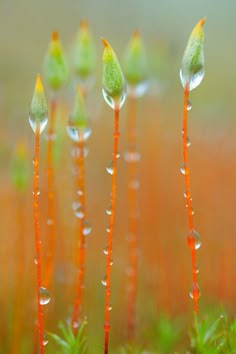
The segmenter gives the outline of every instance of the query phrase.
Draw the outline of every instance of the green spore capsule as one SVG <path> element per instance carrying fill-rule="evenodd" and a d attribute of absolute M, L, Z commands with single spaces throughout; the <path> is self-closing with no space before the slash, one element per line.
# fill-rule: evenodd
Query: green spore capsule
<path fill-rule="evenodd" d="M 140 34 L 138 31 L 135 31 L 128 46 L 125 53 L 124 60 L 124 72 L 128 85 L 128 94 L 130 90 L 137 95 L 145 93 L 147 86 L 148 67 L 146 54 L 144 49 Z"/>
<path fill-rule="evenodd" d="M 103 75 L 102 79 L 103 87 L 103 95 L 105 100 L 109 106 L 113 109 L 117 108 L 121 108 L 125 100 L 126 96 L 126 84 L 124 76 L 121 68 L 115 53 L 110 45 L 106 39 L 101 39 L 104 45 L 103 60 Z"/>
<path fill-rule="evenodd" d="M 182 66 L 180 72 L 180 79 L 182 84 L 184 88 L 188 87 L 189 91 L 190 91 L 197 87 L 201 82 L 203 78 L 205 73 L 204 68 L 204 56 L 203 45 L 204 37 L 203 26 L 206 20 L 203 17 L 197 24 L 194 28 L 189 38 L 183 57 L 182 62 Z"/>
<path fill-rule="evenodd" d="M 76 75 L 81 79 L 85 80 L 92 75 L 95 65 L 95 49 L 92 37 L 89 28 L 87 21 L 82 21 L 80 24 L 75 43 L 73 53 L 73 63 Z"/>
<path fill-rule="evenodd" d="M 36 134 L 37 129 L 38 130 L 40 134 L 45 128 L 47 124 L 48 120 L 48 112 L 46 100 L 45 98 L 43 86 L 40 77 L 40 75 L 38 75 L 36 81 L 36 83 L 30 109 L 29 116 L 29 122 L 31 127 Z"/>
<path fill-rule="evenodd" d="M 73 109 L 68 122 L 67 131 L 68 135 L 73 141 L 78 142 L 82 140 L 86 140 L 90 137 L 91 133 L 91 129 L 87 127 L 87 121 L 88 119 L 86 107 L 84 95 L 84 93 L 80 86 L 78 86 L 77 89 L 75 97 Z"/>
<path fill-rule="evenodd" d="M 44 66 L 45 76 L 47 80 L 49 86 L 53 91 L 57 91 L 64 84 L 67 79 L 68 75 L 68 69 L 60 41 L 59 42 L 58 32 L 53 32 L 52 37 L 46 56 L 45 55 Z"/>

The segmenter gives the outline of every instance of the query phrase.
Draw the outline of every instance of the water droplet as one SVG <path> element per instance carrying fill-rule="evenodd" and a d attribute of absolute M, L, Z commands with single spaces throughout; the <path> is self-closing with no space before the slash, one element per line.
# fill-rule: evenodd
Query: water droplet
<path fill-rule="evenodd" d="M 82 206 L 78 206 L 76 210 L 74 210 L 74 214 L 77 218 L 82 219 L 84 216 L 84 212 Z"/>
<path fill-rule="evenodd" d="M 195 213 L 195 211 L 191 206 L 190 211 L 191 215 L 194 215 Z"/>
<path fill-rule="evenodd" d="M 104 255 L 106 255 L 107 257 L 108 253 L 108 247 L 105 247 L 103 250 Z"/>
<path fill-rule="evenodd" d="M 78 195 L 81 196 L 82 196 L 84 192 L 83 191 L 82 189 L 78 189 L 77 192 Z"/>
<path fill-rule="evenodd" d="M 134 180 L 130 181 L 129 186 L 129 188 L 136 190 L 139 189 L 140 185 L 140 181 L 136 179 L 132 179 Z"/>
<path fill-rule="evenodd" d="M 201 242 L 199 233 L 196 230 L 192 230 L 188 236 L 187 239 L 188 245 L 190 249 L 194 249 L 195 247 L 195 250 L 199 249 L 201 246 Z"/>
<path fill-rule="evenodd" d="M 39 130 L 39 134 L 41 134 L 43 130 L 44 130 L 46 126 L 48 121 L 48 117 L 46 116 L 39 119 L 41 120 L 36 119 L 32 116 L 29 116 L 29 121 L 30 125 L 34 132 L 35 134 L 37 129 Z"/>
<path fill-rule="evenodd" d="M 140 159 L 140 155 L 141 157 L 140 153 L 136 152 L 132 152 L 128 151 L 124 153 L 124 158 L 126 162 L 138 162 Z"/>
<path fill-rule="evenodd" d="M 107 280 L 105 276 L 104 278 L 101 282 L 103 286 L 106 286 L 107 284 Z"/>
<path fill-rule="evenodd" d="M 110 216 L 112 213 L 112 209 L 111 204 L 106 210 L 106 214 Z"/>
<path fill-rule="evenodd" d="M 77 147 L 78 146 L 73 146 L 71 149 L 71 155 L 73 158 L 77 157 L 77 158 L 81 157 L 81 148 Z M 87 147 L 84 147 L 83 150 L 83 157 L 86 158 L 88 156 L 89 150 Z"/>
<path fill-rule="evenodd" d="M 189 170 L 188 166 L 184 163 L 183 163 L 180 169 L 180 172 L 184 175 L 188 175 L 189 174 Z"/>
<path fill-rule="evenodd" d="M 186 142 L 187 147 L 190 147 L 191 143 L 190 139 L 188 138 L 190 137 L 187 137 Z"/>
<path fill-rule="evenodd" d="M 86 141 L 90 136 L 92 132 L 93 131 L 89 128 L 80 129 L 76 126 L 72 125 L 74 124 L 69 124 L 66 128 L 68 136 L 69 136 L 72 141 L 77 142 Z"/>
<path fill-rule="evenodd" d="M 45 136 L 45 140 L 49 141 L 53 141 L 56 140 L 56 134 L 54 133 L 47 133 Z"/>
<path fill-rule="evenodd" d="M 190 294 L 189 294 L 192 299 L 194 300 L 198 300 L 200 297 L 201 296 L 200 289 L 199 285 L 196 282 L 195 285 L 194 283 L 191 291 Z"/>
<path fill-rule="evenodd" d="M 113 175 L 114 171 L 113 162 L 112 160 L 106 168 L 107 172 L 111 175 Z"/>
<path fill-rule="evenodd" d="M 185 191 L 184 194 L 184 198 L 192 200 L 190 191 Z"/>
<path fill-rule="evenodd" d="M 43 346 L 46 346 L 48 344 L 49 340 L 46 334 L 44 332 L 43 337 Z"/>
<path fill-rule="evenodd" d="M 111 232 L 111 227 L 109 225 L 106 229 L 106 232 L 109 233 Z"/>
<path fill-rule="evenodd" d="M 74 329 L 78 329 L 79 327 L 79 322 L 77 321 L 73 321 L 73 324 L 72 325 Z"/>
<path fill-rule="evenodd" d="M 116 156 L 117 160 L 120 156 L 120 153 L 117 153 Z"/>
<path fill-rule="evenodd" d="M 120 97 L 116 100 L 115 100 L 110 96 L 109 95 L 105 90 L 106 89 L 102 89 L 102 93 L 105 101 L 113 110 L 116 108 L 121 109 L 126 99 L 126 91 L 124 90 Z"/>
<path fill-rule="evenodd" d="M 111 311 L 112 309 L 112 305 L 110 305 L 107 307 L 108 311 Z"/>
<path fill-rule="evenodd" d="M 183 87 L 185 88 L 187 84 L 189 87 L 189 91 L 190 91 L 197 87 L 201 82 L 204 76 L 205 72 L 202 66 L 202 69 L 197 72 L 197 73 L 190 75 L 183 72 L 181 68 L 180 73 L 180 79 Z"/>
<path fill-rule="evenodd" d="M 34 195 L 38 195 L 36 196 L 40 195 L 40 190 L 38 188 L 37 190 L 32 192 L 33 194 Z"/>
<path fill-rule="evenodd" d="M 35 256 L 34 260 L 33 260 L 35 265 L 39 264 L 38 263 L 38 261 L 36 257 Z"/>
<path fill-rule="evenodd" d="M 147 92 L 148 86 L 148 81 L 146 80 L 134 85 L 127 85 L 127 92 L 129 96 L 136 98 L 138 98 L 142 96 Z"/>
<path fill-rule="evenodd" d="M 114 263 L 113 259 L 111 259 L 110 261 L 110 265 L 111 267 Z"/>
<path fill-rule="evenodd" d="M 88 220 L 86 220 L 84 221 L 83 234 L 85 236 L 87 236 L 91 233 L 92 229 L 92 228 Z"/>
<path fill-rule="evenodd" d="M 193 270 L 194 273 L 197 274 L 199 273 L 199 269 L 196 265 Z"/>
<path fill-rule="evenodd" d="M 192 109 L 192 105 L 191 101 L 188 100 L 187 105 L 187 111 L 190 111 Z"/>
<path fill-rule="evenodd" d="M 40 287 L 40 304 L 42 305 L 46 305 L 50 302 L 51 298 L 51 297 L 48 290 L 44 287 Z"/>

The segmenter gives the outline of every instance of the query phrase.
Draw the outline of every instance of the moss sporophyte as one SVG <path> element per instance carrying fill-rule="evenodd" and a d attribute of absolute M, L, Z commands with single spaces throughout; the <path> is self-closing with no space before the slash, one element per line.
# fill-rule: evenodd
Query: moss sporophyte
<path fill-rule="evenodd" d="M 53 91 L 57 91 L 64 84 L 68 77 L 68 69 L 66 60 L 63 51 L 61 44 L 59 40 L 58 32 L 54 31 L 52 36 L 44 62 L 44 69 L 45 75 L 48 85 Z"/>
<path fill-rule="evenodd" d="M 180 77 L 183 87 L 188 86 L 190 91 L 197 87 L 201 82 L 205 74 L 204 69 L 204 58 L 203 45 L 204 37 L 203 26 L 206 20 L 205 18 L 202 18 L 194 28 L 189 38 L 183 57 L 182 62 L 182 66 L 180 72 Z"/>
<path fill-rule="evenodd" d="M 118 109 L 121 108 L 125 100 L 126 94 L 126 82 L 123 73 L 116 55 L 111 46 L 106 39 L 102 39 L 104 47 L 103 58 L 103 74 L 102 78 L 103 92 L 104 98 L 110 107 L 114 109 L 116 105 Z"/>
<path fill-rule="evenodd" d="M 194 224 L 193 217 L 194 211 L 192 207 L 192 197 L 190 185 L 190 172 L 188 160 L 188 149 L 190 145 L 190 141 L 187 134 L 187 125 L 188 111 L 193 107 L 189 101 L 189 92 L 198 86 L 202 81 L 204 74 L 204 63 L 203 42 L 204 36 L 203 29 L 203 25 L 206 19 L 202 18 L 198 23 L 193 30 L 190 36 L 183 56 L 182 65 L 180 72 L 180 79 L 184 89 L 183 118 L 182 138 L 183 140 L 183 164 L 180 170 L 184 176 L 185 188 L 184 196 L 186 201 L 187 214 L 188 218 L 188 229 L 187 243 L 191 253 L 192 275 L 192 288 L 190 292 L 190 297 L 193 299 L 195 315 L 198 313 L 198 300 L 200 296 L 200 288 L 197 281 L 198 272 L 198 268 L 196 264 L 196 251 L 200 248 L 201 244 L 200 235 L 194 228 Z"/>
<path fill-rule="evenodd" d="M 37 279 L 37 297 L 38 319 L 38 327 L 40 350 L 40 354 L 44 354 L 44 346 L 47 341 L 43 330 L 43 311 L 42 306 L 46 304 L 50 301 L 50 296 L 46 288 L 42 287 L 41 274 L 41 242 L 39 230 L 39 162 L 39 142 L 40 134 L 44 129 L 47 123 L 47 104 L 45 99 L 43 87 L 41 81 L 39 74 L 37 78 L 33 97 L 30 110 L 29 119 L 30 124 L 35 134 L 35 153 L 33 161 L 33 206 L 34 229 L 35 239 L 35 251 L 36 257 L 35 259 Z M 47 293 L 47 300 L 45 303 L 45 296 Z"/>
<path fill-rule="evenodd" d="M 88 23 L 85 21 L 81 21 L 73 49 L 73 61 L 74 69 L 76 74 L 80 79 L 84 80 L 91 76 L 93 72 L 95 65 L 95 50 L 93 40 L 90 31 Z"/>
<path fill-rule="evenodd" d="M 111 196 L 109 209 L 109 224 L 107 228 L 107 246 L 104 253 L 106 257 L 106 270 L 105 277 L 102 281 L 102 283 L 105 287 L 105 300 L 104 323 L 104 354 L 108 354 L 109 344 L 110 322 L 110 314 L 111 306 L 110 302 L 111 294 L 111 265 L 113 264 L 112 255 L 112 247 L 114 228 L 117 188 L 117 164 L 119 133 L 119 113 L 126 97 L 126 92 L 125 90 L 126 86 L 124 76 L 115 53 L 109 43 L 104 38 L 102 41 L 104 46 L 103 59 L 103 75 L 102 79 L 103 87 L 103 94 L 106 102 L 114 111 L 114 121 L 113 144 L 112 160 L 107 168 L 107 172 L 111 175 Z"/>

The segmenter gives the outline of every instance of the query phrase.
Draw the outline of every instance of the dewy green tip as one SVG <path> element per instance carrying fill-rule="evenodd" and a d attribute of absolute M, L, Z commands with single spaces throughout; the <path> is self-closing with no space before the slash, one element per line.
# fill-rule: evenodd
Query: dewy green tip
<path fill-rule="evenodd" d="M 39 133 L 41 133 L 44 129 L 47 123 L 48 119 L 48 112 L 46 100 L 45 98 L 43 86 L 41 80 L 39 73 L 37 76 L 33 97 L 31 103 L 31 105 L 29 115 L 29 122 L 34 132 L 36 132 L 37 128 L 39 129 Z"/>
<path fill-rule="evenodd" d="M 114 100 L 119 100 L 122 96 L 124 94 L 125 88 L 125 81 L 124 76 L 117 58 L 115 53 L 110 45 L 107 40 L 103 39 L 102 40 L 104 46 L 103 59 L 103 76 L 102 78 L 103 88 L 108 96 L 110 97 Z"/>
<path fill-rule="evenodd" d="M 127 49 L 126 50 L 124 58 L 124 73 L 127 80 L 128 84 L 132 85 L 136 85 L 144 81 L 147 77 L 148 68 L 146 55 L 144 50 L 140 34 L 138 31 L 135 31 L 132 37 Z"/>
<path fill-rule="evenodd" d="M 182 62 L 182 66 L 180 72 L 180 76 L 181 82 L 184 88 L 188 87 L 190 91 L 197 87 L 201 82 L 205 74 L 204 69 L 204 58 L 203 45 L 204 37 L 203 26 L 206 20 L 205 18 L 202 18 L 197 24 L 194 28 L 189 38 L 183 57 Z"/>
<path fill-rule="evenodd" d="M 75 97 L 73 109 L 69 119 L 70 123 L 71 123 L 79 129 L 85 129 L 87 124 L 87 113 L 84 95 L 84 93 L 80 86 L 78 86 L 77 89 Z"/>
<path fill-rule="evenodd" d="M 44 61 L 44 70 L 47 81 L 50 88 L 55 91 L 61 88 L 61 87 L 65 82 L 67 80 L 68 74 L 68 69 L 64 54 L 62 48 L 60 41 L 59 42 L 58 32 L 54 31 L 52 35 L 51 41 Z"/>
<path fill-rule="evenodd" d="M 76 74 L 81 78 L 85 79 L 92 75 L 95 65 L 95 50 L 93 40 L 89 28 L 87 21 L 82 21 L 80 24 L 73 52 L 73 61 Z"/>

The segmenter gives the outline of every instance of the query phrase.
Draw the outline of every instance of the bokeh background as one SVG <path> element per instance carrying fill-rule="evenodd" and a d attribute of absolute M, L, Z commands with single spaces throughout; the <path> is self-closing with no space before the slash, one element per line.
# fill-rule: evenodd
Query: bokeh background
<path fill-rule="evenodd" d="M 35 291 L 34 240 L 32 216 L 32 178 L 24 194 L 19 194 L 14 188 L 11 176 L 11 160 L 17 141 L 24 139 L 27 145 L 30 169 L 33 155 L 34 136 L 28 123 L 28 113 L 34 86 L 36 74 L 41 72 L 43 79 L 42 63 L 53 30 L 58 30 L 68 60 L 79 23 L 83 19 L 88 19 L 97 49 L 97 61 L 94 83 L 88 98 L 88 107 L 93 134 L 88 142 L 89 154 L 86 160 L 87 213 L 94 230 L 88 240 L 86 284 L 86 311 L 89 323 L 88 332 L 91 340 L 99 348 L 90 353 L 102 352 L 103 334 L 103 289 L 100 282 L 104 275 L 105 261 L 102 250 L 106 244 L 107 217 L 104 213 L 109 201 L 110 178 L 105 169 L 111 158 L 113 121 L 111 109 L 104 102 L 101 93 L 101 65 L 102 47 L 100 38 L 105 36 L 109 40 L 121 61 L 132 32 L 137 29 L 141 32 L 149 60 L 150 87 L 147 95 L 138 102 L 137 112 L 138 148 L 142 157 L 138 166 L 140 183 L 139 196 L 140 213 L 139 224 L 140 270 L 138 301 L 138 325 L 146 329 L 159 313 L 166 312 L 173 316 L 191 316 L 192 305 L 188 295 L 191 285 L 190 255 L 186 244 L 187 220 L 183 195 L 184 188 L 183 179 L 179 171 L 182 162 L 181 141 L 181 121 L 183 92 L 179 79 L 179 71 L 182 55 L 190 32 L 200 18 L 206 15 L 205 36 L 205 77 L 201 85 L 191 93 L 192 109 L 189 114 L 189 136 L 192 143 L 189 152 L 195 225 L 201 236 L 202 246 L 198 252 L 199 278 L 201 293 L 200 307 L 206 304 L 221 304 L 233 313 L 235 309 L 235 259 L 236 240 L 235 207 L 236 203 L 235 184 L 236 176 L 235 71 L 235 23 L 236 5 L 234 1 L 145 0 L 95 1 L 89 0 L 13 1 L 0 0 L 0 155 L 1 173 L 0 208 L 1 212 L 0 235 L 0 277 L 1 281 L 0 302 L 1 312 L 0 319 L 1 353 L 15 353 L 11 338 L 14 331 L 16 294 L 22 294 L 20 349 L 33 353 L 34 341 Z M 52 299 L 45 313 L 47 330 L 56 331 L 58 320 L 65 320 L 69 315 L 73 300 L 73 283 L 74 222 L 71 206 L 73 199 L 73 178 L 71 171 L 70 143 L 65 131 L 73 94 L 73 69 L 69 81 L 60 94 L 61 108 L 58 118 L 58 138 L 55 156 L 57 212 L 57 232 L 54 283 L 51 293 Z M 122 157 L 119 161 L 116 228 L 114 243 L 112 334 L 112 344 L 119 345 L 125 339 L 126 278 L 125 273 L 127 257 L 127 167 Z M 42 135 L 41 144 L 41 231 L 43 248 L 47 246 L 46 207 L 46 140 Z M 121 126 L 120 153 L 124 153 L 127 145 L 126 136 L 127 104 L 121 111 Z M 48 100 L 51 95 L 45 84 Z"/>

